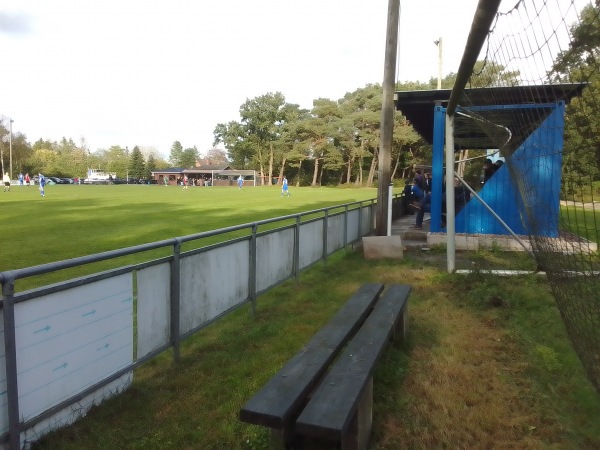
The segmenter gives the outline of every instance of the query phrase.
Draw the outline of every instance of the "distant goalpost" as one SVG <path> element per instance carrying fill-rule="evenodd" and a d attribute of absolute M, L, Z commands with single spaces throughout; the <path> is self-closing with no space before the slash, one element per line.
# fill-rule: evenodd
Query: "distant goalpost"
<path fill-rule="evenodd" d="M 254 187 L 257 187 L 257 182 L 260 178 L 255 170 L 244 170 L 226 169 L 228 170 L 213 171 L 213 180 L 224 181 L 229 181 L 228 184 L 233 186 L 237 185 L 237 180 L 240 175 L 244 178 L 244 185 L 246 186 L 250 185 Z M 216 183 L 220 185 L 222 183 Z"/>

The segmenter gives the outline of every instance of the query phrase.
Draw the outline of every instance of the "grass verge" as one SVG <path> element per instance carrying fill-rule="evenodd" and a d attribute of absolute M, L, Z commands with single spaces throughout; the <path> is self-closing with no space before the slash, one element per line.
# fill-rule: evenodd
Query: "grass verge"
<path fill-rule="evenodd" d="M 386 351 L 375 374 L 373 449 L 422 448 L 467 448 L 600 449 L 600 397 L 587 380 L 566 336 L 565 330 L 544 278 L 535 275 L 503 278 L 474 273 L 468 276 L 446 274 L 434 255 L 407 254 L 403 261 L 364 261 L 360 253 L 341 252 L 333 256 L 327 265 L 316 266 L 301 275 L 300 283 L 290 281 L 259 297 L 256 318 L 251 318 L 248 309 L 240 309 L 188 339 L 182 349 L 182 364 L 174 365 L 168 352 L 137 370 L 133 385 L 128 391 L 92 410 L 87 417 L 70 427 L 53 433 L 33 447 L 37 449 L 267 449 L 268 430 L 238 421 L 238 409 L 323 325 L 362 282 L 409 283 L 414 289 L 410 299 L 410 340 L 405 346 L 393 345 Z M 513 254 L 479 252 L 475 257 L 499 268 L 512 268 Z"/>

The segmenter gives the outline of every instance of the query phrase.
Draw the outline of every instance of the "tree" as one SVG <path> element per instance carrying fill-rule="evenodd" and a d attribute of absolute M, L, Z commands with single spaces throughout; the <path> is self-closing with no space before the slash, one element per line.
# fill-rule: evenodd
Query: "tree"
<path fill-rule="evenodd" d="M 245 169 L 249 167 L 252 161 L 254 153 L 252 146 L 251 146 L 244 126 L 240 122 L 232 121 L 226 124 L 221 123 L 217 124 L 213 132 L 214 138 L 214 146 L 223 143 L 228 153 L 228 156 L 234 167 Z"/>
<path fill-rule="evenodd" d="M 224 150 L 216 148 L 212 148 L 207 152 L 206 157 L 210 165 L 228 165 L 229 161 L 227 157 L 227 153 Z"/>
<path fill-rule="evenodd" d="M 280 128 L 284 120 L 284 113 L 285 97 L 279 92 L 263 95 L 247 101 L 241 106 L 240 110 L 241 122 L 247 132 L 255 150 L 253 161 L 255 162 L 259 169 L 263 183 L 266 175 L 269 184 L 271 183 L 273 172 L 275 144 L 280 135 Z"/>
<path fill-rule="evenodd" d="M 474 66 L 467 87 L 472 88 L 499 87 L 508 87 L 517 86 L 519 83 L 520 72 L 516 71 L 506 71 L 506 68 L 502 65 L 491 60 L 486 60 L 484 61 L 477 61 Z"/>
<path fill-rule="evenodd" d="M 568 50 L 561 52 L 558 56 L 549 76 L 555 82 L 588 82 L 580 97 L 572 99 L 566 109 L 563 156 L 563 175 L 562 180 L 564 193 L 572 194 L 583 186 L 584 181 L 589 182 L 599 178 L 600 172 L 600 144 L 597 138 L 600 133 L 600 120 L 597 113 L 600 109 L 600 57 L 598 50 L 600 46 L 600 25 L 598 19 L 600 12 L 600 6 L 598 2 L 594 5 L 590 4 L 583 8 L 579 23 L 571 27 L 572 41 Z"/>
<path fill-rule="evenodd" d="M 27 142 L 26 137 L 23 133 L 13 131 L 12 136 L 12 158 L 13 178 L 20 172 L 24 172 L 28 171 L 27 161 L 33 153 L 31 146 Z M 0 135 L 3 139 L 0 139 L 0 145 L 2 157 L 0 161 L 1 169 L 2 173 L 9 171 L 11 150 L 10 137 L 10 128 L 3 123 L 0 122 Z"/>
<path fill-rule="evenodd" d="M 307 139 L 310 144 L 309 160 L 314 164 L 311 185 L 315 185 L 322 184 L 322 178 L 324 171 L 324 160 L 328 157 L 333 157 L 338 163 L 340 159 L 336 157 L 334 150 L 338 136 L 339 123 L 342 113 L 337 102 L 327 99 L 321 98 L 313 101 L 313 107 L 311 111 L 311 117 L 307 119 L 306 128 L 306 133 Z M 333 163 L 327 167 L 333 167 L 337 164 Z"/>
<path fill-rule="evenodd" d="M 241 122 L 232 121 L 226 124 L 217 124 L 213 133 L 215 138 L 213 146 L 223 142 L 235 166 L 245 168 L 249 166 L 259 170 L 263 184 L 267 179 L 271 183 L 275 163 L 276 151 L 281 144 L 282 128 L 285 122 L 286 105 L 284 96 L 279 92 L 263 95 L 246 101 L 240 108 Z"/>
<path fill-rule="evenodd" d="M 129 168 L 128 172 L 130 177 L 137 179 L 143 178 L 145 175 L 145 165 L 144 161 L 143 156 L 138 146 L 135 146 L 131 153 L 129 164 Z"/>
<path fill-rule="evenodd" d="M 172 145 L 170 150 L 169 161 L 173 166 L 178 167 L 182 167 L 183 149 L 182 145 L 179 141 L 175 141 Z"/>
<path fill-rule="evenodd" d="M 191 168 L 195 167 L 196 163 L 199 158 L 199 153 L 196 147 L 194 147 L 185 149 L 182 154 L 179 166 L 185 168 Z"/>
<path fill-rule="evenodd" d="M 148 156 L 145 168 L 145 174 L 146 178 L 150 179 L 152 175 L 152 172 L 156 170 L 156 161 L 153 154 L 151 152 L 149 156 Z"/>
<path fill-rule="evenodd" d="M 302 150 L 308 147 L 304 124 L 309 116 L 309 111 L 301 108 L 296 104 L 285 104 L 283 108 L 283 120 L 280 129 L 279 137 L 277 141 L 275 157 L 276 161 L 279 165 L 279 179 L 283 178 L 286 168 L 286 164 L 291 161 L 291 167 L 299 167 L 298 162 L 306 156 Z"/>

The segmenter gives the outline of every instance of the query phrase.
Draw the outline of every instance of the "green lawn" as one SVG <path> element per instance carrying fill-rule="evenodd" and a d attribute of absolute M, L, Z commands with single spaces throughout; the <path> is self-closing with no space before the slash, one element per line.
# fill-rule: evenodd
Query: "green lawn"
<path fill-rule="evenodd" d="M 291 197 L 280 197 L 280 187 L 247 187 L 241 190 L 234 187 L 192 187 L 187 192 L 176 186 L 138 185 L 90 186 L 86 185 L 55 185 L 46 187 L 46 196 L 42 198 L 37 188 L 13 186 L 10 193 L 2 193 L 2 231 L 0 271 L 26 267 L 201 232 L 356 201 L 377 198 L 377 189 L 290 188 Z"/>
<path fill-rule="evenodd" d="M 570 207 L 562 206 L 560 214 L 560 226 L 578 235 L 596 243 L 600 243 L 600 207 L 594 211 L 590 209 L 584 209 L 580 207 L 568 206 Z"/>

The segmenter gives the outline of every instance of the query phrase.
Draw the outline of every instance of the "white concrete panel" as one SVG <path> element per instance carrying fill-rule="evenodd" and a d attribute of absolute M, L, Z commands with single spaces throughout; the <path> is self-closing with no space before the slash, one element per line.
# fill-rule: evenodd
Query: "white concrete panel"
<path fill-rule="evenodd" d="M 359 235 L 359 222 L 360 210 L 358 209 L 348 211 L 347 219 L 348 217 L 347 226 L 347 238 L 348 242 L 352 242 L 357 240 L 361 237 L 363 237 Z"/>
<path fill-rule="evenodd" d="M 91 407 L 99 404 L 102 400 L 118 394 L 125 390 L 131 384 L 132 378 L 132 373 L 130 372 L 100 389 L 92 394 L 87 396 L 75 403 L 37 424 L 33 427 L 21 433 L 21 448 L 28 448 L 29 443 L 37 441 L 49 432 L 58 428 L 69 425 L 81 418 L 85 416 Z"/>
<path fill-rule="evenodd" d="M 170 334 L 170 278 L 171 274 L 170 263 L 161 264 L 142 269 L 137 272 L 137 359 L 141 358 L 156 349 L 169 342 Z"/>
<path fill-rule="evenodd" d="M 300 263 L 300 268 L 304 268 L 321 259 L 323 255 L 323 225 L 324 219 L 321 220 L 300 225 L 300 253 L 299 257 Z"/>
<path fill-rule="evenodd" d="M 373 206 L 366 206 L 361 208 L 362 220 L 361 232 L 361 236 L 364 236 L 370 233 L 373 227 L 374 215 L 374 211 L 375 211 Z"/>
<path fill-rule="evenodd" d="M 257 291 L 261 291 L 292 275 L 293 274 L 294 254 L 294 240 L 295 228 L 290 228 L 265 235 L 257 238 L 257 282 L 256 280 Z"/>
<path fill-rule="evenodd" d="M 132 319 L 133 295 L 132 275 L 129 273 L 15 304 L 15 315 L 20 414 L 21 418 L 26 420 L 39 414 L 54 405 L 90 386 L 132 363 L 133 349 L 133 323 Z"/>
<path fill-rule="evenodd" d="M 332 253 L 343 248 L 344 246 L 344 226 L 345 226 L 343 213 L 338 215 L 328 217 L 328 241 L 327 243 L 328 253 Z"/>
<path fill-rule="evenodd" d="M 249 241 L 242 241 L 213 249 L 207 252 L 181 258 L 181 294 L 180 317 L 180 332 L 184 333 L 212 319 L 221 313 L 245 301 L 249 296 L 248 286 L 249 274 Z"/>

